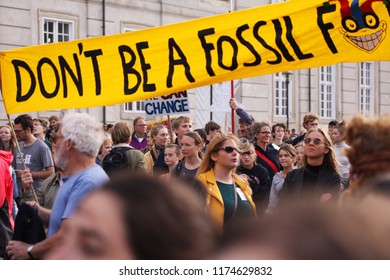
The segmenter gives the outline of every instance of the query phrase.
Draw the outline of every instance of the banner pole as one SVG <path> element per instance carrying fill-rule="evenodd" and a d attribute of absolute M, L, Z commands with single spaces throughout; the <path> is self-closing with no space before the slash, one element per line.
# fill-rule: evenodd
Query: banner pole
<path fill-rule="evenodd" d="M 231 111 L 231 131 L 234 136 L 235 133 L 234 116 L 235 111 L 232 108 Z M 235 98 L 234 85 L 234 80 L 231 80 L 230 84 L 231 90 L 231 99 L 233 99 Z M 230 0 L 230 12 L 234 11 L 235 9 L 236 3 L 235 5 L 235 0 Z"/>
<path fill-rule="evenodd" d="M 173 139 L 173 135 L 171 122 L 170 115 L 167 115 L 167 116 L 169 127 L 170 143 L 172 144 L 174 143 Z"/>

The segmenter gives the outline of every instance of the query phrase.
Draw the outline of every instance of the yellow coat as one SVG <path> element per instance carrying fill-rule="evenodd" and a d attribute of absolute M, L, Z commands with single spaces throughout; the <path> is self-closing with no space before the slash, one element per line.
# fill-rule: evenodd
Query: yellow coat
<path fill-rule="evenodd" d="M 204 173 L 197 175 L 197 177 L 203 184 L 206 188 L 207 194 L 207 203 L 212 220 L 214 221 L 218 229 L 222 231 L 223 230 L 224 214 L 224 205 L 222 196 L 220 192 L 215 178 L 213 169 L 212 169 Z M 245 195 L 245 196 L 252 208 L 255 215 L 256 215 L 256 207 L 252 199 L 252 191 L 248 183 L 234 173 L 233 176 L 234 182 L 238 185 Z"/>

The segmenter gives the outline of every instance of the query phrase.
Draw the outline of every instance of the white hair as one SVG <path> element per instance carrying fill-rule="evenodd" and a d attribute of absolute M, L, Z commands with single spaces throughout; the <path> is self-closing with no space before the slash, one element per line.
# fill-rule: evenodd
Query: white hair
<path fill-rule="evenodd" d="M 65 140 L 70 139 L 74 144 L 75 149 L 81 152 L 90 156 L 96 157 L 104 139 L 104 134 L 103 129 L 101 123 L 94 118 L 90 115 L 86 113 L 74 113 L 72 112 L 65 115 L 61 122 L 61 132 Z"/>

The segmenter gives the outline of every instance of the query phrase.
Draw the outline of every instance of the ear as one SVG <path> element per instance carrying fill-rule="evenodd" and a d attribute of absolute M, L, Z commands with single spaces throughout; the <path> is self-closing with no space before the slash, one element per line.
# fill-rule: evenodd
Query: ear
<path fill-rule="evenodd" d="M 330 150 L 326 144 L 325 149 L 325 150 L 324 154 L 328 154 Z"/>
<path fill-rule="evenodd" d="M 66 140 L 66 142 L 64 146 L 65 150 L 69 151 L 70 150 L 71 150 L 74 145 L 74 144 L 71 140 L 67 139 L 69 140 Z"/>
<path fill-rule="evenodd" d="M 217 161 L 218 159 L 218 154 L 215 152 L 214 152 L 210 154 L 210 158 L 214 161 Z"/>

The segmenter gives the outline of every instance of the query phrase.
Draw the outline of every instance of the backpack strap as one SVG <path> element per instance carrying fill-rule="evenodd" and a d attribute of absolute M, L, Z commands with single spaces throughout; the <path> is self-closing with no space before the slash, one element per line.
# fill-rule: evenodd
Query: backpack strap
<path fill-rule="evenodd" d="M 176 166 L 174 170 L 174 176 L 179 177 L 180 177 L 181 172 L 184 165 L 184 159 L 182 160 L 180 160 Z"/>

